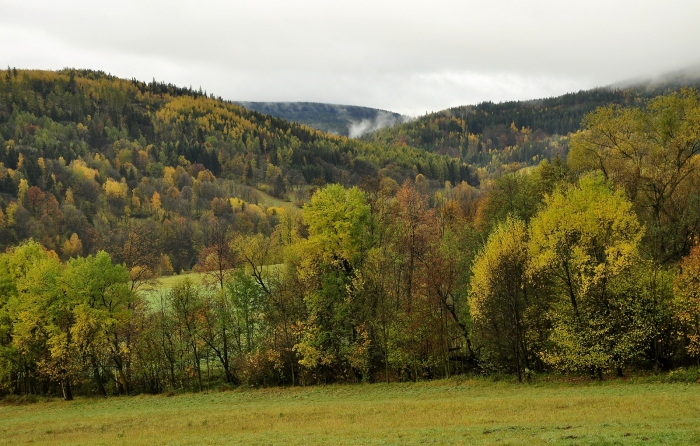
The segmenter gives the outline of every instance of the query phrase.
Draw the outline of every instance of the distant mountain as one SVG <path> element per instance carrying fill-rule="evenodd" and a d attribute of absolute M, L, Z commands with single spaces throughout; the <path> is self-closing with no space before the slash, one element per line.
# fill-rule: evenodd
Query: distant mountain
<path fill-rule="evenodd" d="M 354 138 L 379 129 L 407 122 L 412 118 L 393 112 L 377 109 L 357 106 L 306 102 L 250 102 L 236 101 L 236 103 L 246 108 L 290 121 L 300 123 L 325 132 Z"/>
<path fill-rule="evenodd" d="M 639 77 L 615 83 L 607 87 L 611 89 L 627 89 L 631 88 L 640 89 L 648 89 L 655 93 L 668 88 L 675 89 L 683 87 L 691 87 L 698 88 L 700 85 L 700 64 L 689 67 L 657 76 L 649 77 Z"/>

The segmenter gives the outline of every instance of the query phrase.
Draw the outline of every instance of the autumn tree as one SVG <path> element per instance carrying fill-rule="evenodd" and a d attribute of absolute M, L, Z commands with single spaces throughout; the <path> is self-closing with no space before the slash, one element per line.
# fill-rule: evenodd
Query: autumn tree
<path fill-rule="evenodd" d="M 144 284 L 157 278 L 160 272 L 161 256 L 157 229 L 153 222 L 135 222 L 128 225 L 115 234 L 109 249 L 114 255 L 116 261 L 125 265 L 129 272 L 131 287 L 131 291 L 137 291 Z"/>
<path fill-rule="evenodd" d="M 590 174 L 582 177 L 578 185 L 564 188 L 545 198 L 545 207 L 531 221 L 528 244 L 531 257 L 530 274 L 545 274 L 552 280 L 551 347 L 541 354 L 544 361 L 558 368 L 568 370 L 589 370 L 601 377 L 604 369 L 614 367 L 621 373 L 622 367 L 641 354 L 649 334 L 647 305 L 632 272 L 640 265 L 639 244 L 644 231 L 622 191 L 614 192 L 601 175 Z"/>
<path fill-rule="evenodd" d="M 568 163 L 577 170 L 600 170 L 606 178 L 623 188 L 634 209 L 645 224 L 646 230 L 644 249 L 657 261 L 663 264 L 676 260 L 688 252 L 694 237 L 700 233 L 700 212 L 698 194 L 700 187 L 700 97 L 696 90 L 684 90 L 652 99 L 645 108 L 623 108 L 612 106 L 601 107 L 584 118 L 583 125 L 584 129 L 572 137 Z"/>
<path fill-rule="evenodd" d="M 195 270 L 206 273 L 209 278 L 208 282 L 217 285 L 219 290 L 223 290 L 226 279 L 237 262 L 236 252 L 231 248 L 229 233 L 230 225 L 224 218 L 211 217 L 206 223 L 207 235 L 206 246 L 201 249 L 199 255 L 199 261 L 195 266 Z"/>
<path fill-rule="evenodd" d="M 676 278 L 674 292 L 675 296 L 674 303 L 675 317 L 680 325 L 683 336 L 683 343 L 688 355 L 694 358 L 700 357 L 700 245 L 694 246 L 689 255 L 684 258 L 680 264 L 680 272 Z"/>
<path fill-rule="evenodd" d="M 526 313 L 531 301 L 535 298 L 533 288 L 528 281 L 526 273 L 529 261 L 527 246 L 527 229 L 523 221 L 510 217 L 505 222 L 498 225 L 489 237 L 488 241 L 473 263 L 472 270 L 473 277 L 469 297 L 470 312 L 478 338 L 486 347 L 482 361 L 496 365 L 507 365 L 511 371 L 515 371 L 519 381 L 522 381 L 524 370 L 530 368 L 530 351 L 527 340 L 527 326 Z"/>
<path fill-rule="evenodd" d="M 306 287 L 305 301 L 309 314 L 304 324 L 303 340 L 294 347 L 301 357 L 300 363 L 311 370 L 320 370 L 322 380 L 330 379 L 328 372 L 332 371 L 336 374 L 342 374 L 348 368 L 348 357 L 361 339 L 360 332 L 363 321 L 357 318 L 358 310 L 354 305 L 352 279 L 361 266 L 372 241 L 367 235 L 370 231 L 371 217 L 364 193 L 356 188 L 346 190 L 342 185 L 331 185 L 317 192 L 303 211 L 304 222 L 308 225 L 309 237 L 299 243 L 297 248 L 302 252 L 299 274 Z"/>
<path fill-rule="evenodd" d="M 114 265 L 108 253 L 101 251 L 94 256 L 72 259 L 68 264 L 63 279 L 65 294 L 71 298 L 75 305 L 74 311 L 76 320 L 72 335 L 80 347 L 81 354 L 88 363 L 101 392 L 106 396 L 106 391 L 102 384 L 101 369 L 105 368 L 105 364 L 100 364 L 101 358 L 107 358 L 114 370 L 114 380 L 117 393 L 128 394 L 130 388 L 127 370 L 130 360 L 130 348 L 134 337 L 132 322 L 133 314 L 139 304 L 137 296 L 130 287 L 130 279 L 128 271 L 124 265 Z"/>

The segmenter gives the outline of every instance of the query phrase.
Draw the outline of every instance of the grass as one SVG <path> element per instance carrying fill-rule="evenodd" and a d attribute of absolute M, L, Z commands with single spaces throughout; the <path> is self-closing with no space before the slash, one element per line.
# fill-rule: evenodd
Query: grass
<path fill-rule="evenodd" d="M 189 278 L 193 284 L 198 286 L 203 284 L 203 280 L 207 273 L 188 272 L 183 274 L 159 277 L 156 284 L 149 286 L 145 286 L 140 290 L 148 301 L 157 302 L 162 293 L 167 293 L 185 280 Z"/>
<path fill-rule="evenodd" d="M 72 402 L 54 401 L 18 406 L 0 406 L 0 444 L 134 444 L 138 445 L 155 444 L 187 445 L 216 444 L 550 444 L 576 445 L 581 444 L 688 444 L 700 442 L 700 385 L 683 383 L 637 383 L 622 381 L 609 381 L 601 383 L 545 383 L 520 385 L 509 382 L 494 382 L 483 379 L 470 379 L 401 384 L 350 385 L 301 388 L 280 388 L 163 396 L 116 397 L 107 399 L 78 399 Z"/>
<path fill-rule="evenodd" d="M 169 292 L 179 284 L 188 278 L 195 286 L 201 286 L 205 284 L 205 279 L 211 284 L 214 279 L 210 274 L 206 277 L 208 273 L 188 272 L 177 275 L 163 276 L 158 278 L 156 283 L 142 287 L 140 291 L 149 302 L 155 303 L 159 302 L 160 297 Z M 265 265 L 264 270 L 273 272 L 278 271 L 283 268 L 283 264 Z"/>
<path fill-rule="evenodd" d="M 292 203 L 291 192 L 286 194 L 288 200 L 281 199 L 273 196 L 261 190 L 257 189 L 256 190 L 260 198 L 259 203 L 266 207 L 281 207 L 291 209 L 300 209 Z"/>

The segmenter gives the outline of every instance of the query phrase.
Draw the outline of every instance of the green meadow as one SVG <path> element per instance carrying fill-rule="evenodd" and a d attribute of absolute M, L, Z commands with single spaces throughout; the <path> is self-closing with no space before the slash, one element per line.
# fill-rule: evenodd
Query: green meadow
<path fill-rule="evenodd" d="M 33 404 L 0 406 L 0 444 L 96 445 L 131 444 L 135 445 L 270 444 L 513 444 L 615 445 L 622 444 L 697 444 L 700 440 L 700 384 L 610 380 L 602 382 L 553 382 L 521 384 L 480 379 L 449 379 L 433 382 L 327 386 L 236 390 L 204 393 L 109 398 L 105 399 L 79 398 L 71 402 L 55 400 Z"/>

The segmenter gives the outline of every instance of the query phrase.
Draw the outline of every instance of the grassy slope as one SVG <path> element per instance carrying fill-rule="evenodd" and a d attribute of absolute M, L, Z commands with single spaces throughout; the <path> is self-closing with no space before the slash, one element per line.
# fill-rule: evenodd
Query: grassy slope
<path fill-rule="evenodd" d="M 181 395 L 170 398 L 162 396 L 98 399 L 80 399 L 69 403 L 58 401 L 18 407 L 0 407 L 0 445 L 34 442 L 43 444 L 382 444 L 440 443 L 461 444 L 687 444 L 700 442 L 700 384 L 635 384 L 617 381 L 583 384 L 545 384 L 521 385 L 474 380 L 462 381 L 449 380 L 429 383 L 357 385 L 240 391 Z"/>

